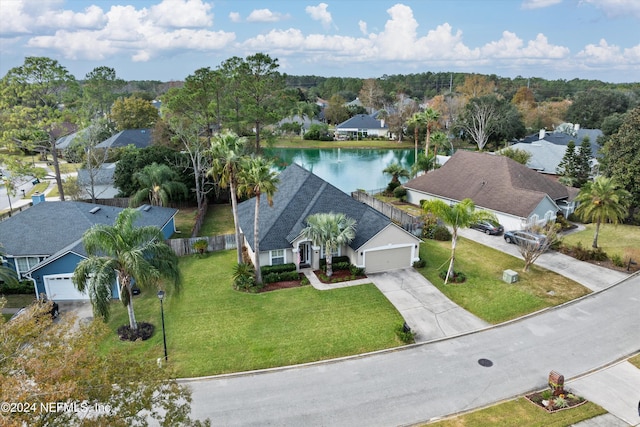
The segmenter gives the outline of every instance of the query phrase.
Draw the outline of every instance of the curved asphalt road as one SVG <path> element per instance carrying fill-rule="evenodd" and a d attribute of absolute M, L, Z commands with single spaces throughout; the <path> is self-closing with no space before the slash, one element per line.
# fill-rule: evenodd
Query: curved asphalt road
<path fill-rule="evenodd" d="M 210 418 L 214 425 L 341 426 L 383 426 L 412 424 L 483 406 L 533 390 L 545 387 L 549 371 L 555 370 L 563 374 L 567 380 L 605 365 L 640 350 L 640 275 L 636 275 L 608 289 L 542 313 L 475 333 L 400 350 L 347 359 L 333 363 L 321 363 L 257 373 L 225 376 L 189 381 L 193 393 L 192 415 L 197 418 Z M 482 367 L 478 359 L 488 359 L 494 364 L 490 367 Z"/>

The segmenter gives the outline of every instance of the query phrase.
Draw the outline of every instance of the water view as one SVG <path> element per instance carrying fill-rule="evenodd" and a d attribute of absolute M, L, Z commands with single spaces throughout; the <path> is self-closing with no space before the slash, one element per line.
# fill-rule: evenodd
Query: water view
<path fill-rule="evenodd" d="M 265 154 L 276 158 L 278 167 L 283 169 L 292 163 L 298 164 L 348 194 L 359 189 L 370 191 L 382 189 L 386 187 L 391 178 L 382 172 L 390 163 L 397 162 L 409 171 L 414 161 L 414 150 L 408 149 L 397 150 L 383 149 L 295 149 L 273 148 L 265 150 Z"/>

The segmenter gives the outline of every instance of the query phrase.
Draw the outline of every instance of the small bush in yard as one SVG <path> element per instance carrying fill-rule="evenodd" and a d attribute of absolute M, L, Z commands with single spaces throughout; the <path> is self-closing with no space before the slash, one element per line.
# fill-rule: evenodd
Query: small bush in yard
<path fill-rule="evenodd" d="M 236 290 L 246 291 L 250 291 L 255 290 L 256 286 L 254 269 L 252 265 L 244 263 L 235 265 L 233 275 L 233 285 Z"/>
<path fill-rule="evenodd" d="M 419 260 L 414 262 L 413 265 L 414 268 L 424 268 L 426 265 L 426 260 L 422 259 Z"/>
<path fill-rule="evenodd" d="M 154 331 L 154 327 L 151 323 L 142 322 L 138 324 L 138 329 L 136 330 L 131 329 L 129 325 L 124 325 L 119 327 L 117 331 L 118 335 L 122 341 L 135 341 L 139 339 L 143 341 L 148 339 L 152 336 Z"/>
<path fill-rule="evenodd" d="M 410 344 L 414 342 L 415 334 L 410 328 L 405 328 L 405 325 L 400 325 L 400 326 L 396 328 L 395 332 L 397 337 L 404 343 L 406 344 Z"/>
<path fill-rule="evenodd" d="M 407 189 L 402 186 L 398 186 L 393 190 L 393 194 L 395 198 L 399 199 L 401 201 L 406 201 Z"/>

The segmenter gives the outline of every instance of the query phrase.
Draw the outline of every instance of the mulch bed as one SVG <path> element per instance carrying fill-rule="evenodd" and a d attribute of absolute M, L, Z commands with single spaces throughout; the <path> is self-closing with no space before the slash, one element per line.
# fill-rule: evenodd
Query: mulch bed
<path fill-rule="evenodd" d="M 561 400 L 554 396 L 548 397 L 546 400 L 543 396 L 544 391 L 534 393 L 524 396 L 527 400 L 550 413 L 558 412 L 562 410 L 569 409 L 585 404 L 588 401 L 583 398 L 575 395 L 566 390 L 565 394 L 560 394 Z M 564 402 L 560 405 L 556 404 L 560 400 Z M 548 395 L 548 390 L 545 391 Z"/>
<path fill-rule="evenodd" d="M 303 273 L 299 273 L 299 280 L 287 281 L 283 281 L 279 282 L 269 283 L 259 290 L 259 293 L 268 292 L 277 290 L 281 289 L 285 289 L 303 286 L 302 281 L 305 277 Z"/>
<path fill-rule="evenodd" d="M 320 270 L 315 270 L 314 273 L 322 283 L 328 283 L 326 284 L 337 283 L 347 281 L 367 278 L 367 276 L 363 274 L 358 276 L 353 276 L 349 270 L 334 270 L 331 277 L 327 277 L 324 271 Z"/>

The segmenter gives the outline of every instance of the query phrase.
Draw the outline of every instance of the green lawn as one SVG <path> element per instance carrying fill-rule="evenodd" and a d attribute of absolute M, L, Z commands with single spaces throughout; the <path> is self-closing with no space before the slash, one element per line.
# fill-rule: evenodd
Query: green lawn
<path fill-rule="evenodd" d="M 620 256 L 626 261 L 630 257 L 637 262 L 640 262 L 640 226 L 604 224 L 606 225 L 601 225 L 598 237 L 598 246 L 602 248 L 609 256 L 616 254 Z M 595 224 L 585 224 L 586 230 L 568 234 L 562 238 L 563 243 L 569 245 L 575 245 L 580 242 L 584 248 L 591 248 L 595 231 Z"/>
<path fill-rule="evenodd" d="M 169 359 L 179 377 L 199 376 L 266 368 L 315 361 L 394 347 L 402 345 L 394 332 L 403 322 L 402 317 L 373 284 L 319 292 L 310 286 L 257 294 L 250 294 L 234 291 L 231 286 L 231 273 L 235 252 L 227 251 L 209 254 L 204 257 L 190 256 L 181 258 L 180 265 L 184 275 L 184 289 L 179 297 L 168 296 L 164 303 Z M 147 321 L 160 327 L 160 306 L 154 292 L 144 292 L 134 299 L 137 321 Z M 104 345 L 127 347 L 130 352 L 147 353 L 147 357 L 159 357 L 163 355 L 161 330 L 157 329 L 153 337 L 145 342 L 128 343 L 120 342 L 115 336 Z M 114 301 L 110 326 L 115 331 L 119 325 L 128 323 L 126 312 L 121 303 Z"/>
<path fill-rule="evenodd" d="M 596 404 L 589 402 L 578 407 L 553 413 L 548 413 L 541 408 L 537 407 L 523 397 L 449 419 L 427 424 L 430 426 L 437 427 L 491 427 L 495 426 L 508 427 L 565 427 L 590 418 L 606 413 L 606 411 Z"/>
<path fill-rule="evenodd" d="M 14 294 L 2 295 L 6 300 L 5 308 L 20 308 L 25 307 L 33 303 L 35 299 L 35 295 L 33 294 Z"/>
<path fill-rule="evenodd" d="M 211 236 L 229 234 L 233 234 L 235 230 L 232 211 L 230 204 L 215 204 L 209 206 L 205 218 L 204 222 L 200 230 L 199 236 Z"/>
<path fill-rule="evenodd" d="M 465 283 L 444 285 L 443 281 L 438 275 L 439 271 L 447 269 L 451 242 L 439 242 L 427 239 L 421 246 L 420 252 L 421 258 L 427 261 L 426 267 L 418 270 L 450 299 L 477 316 L 493 324 L 503 322 L 547 307 L 554 306 L 590 293 L 588 288 L 557 274 L 533 265 L 527 273 L 521 272 L 525 262 L 517 258 L 461 237 L 457 244 L 455 270 L 465 273 L 467 279 Z M 518 272 L 520 281 L 515 284 L 507 284 L 501 280 L 504 269 L 510 269 Z M 548 291 L 553 291 L 555 295 L 549 295 Z"/>

